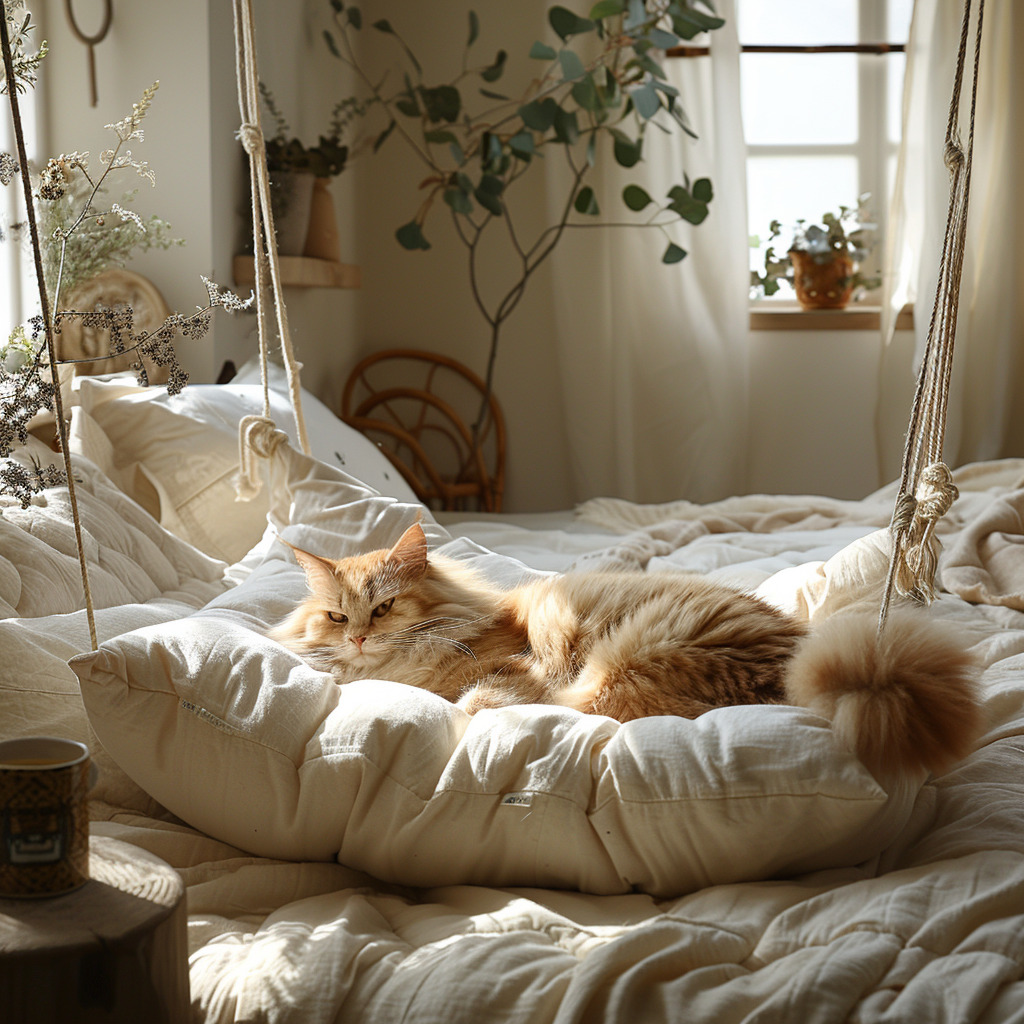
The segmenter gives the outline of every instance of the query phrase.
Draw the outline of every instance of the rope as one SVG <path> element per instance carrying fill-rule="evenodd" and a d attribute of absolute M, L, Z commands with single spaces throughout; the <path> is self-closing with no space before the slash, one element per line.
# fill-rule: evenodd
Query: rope
<path fill-rule="evenodd" d="M 972 7 L 972 0 L 965 0 L 959 47 L 944 144 L 944 161 L 951 174 L 949 205 L 937 285 L 905 443 L 899 492 L 889 528 L 892 539 L 892 553 L 879 618 L 879 632 L 884 628 L 894 592 L 926 604 L 934 598 L 934 578 L 938 562 L 937 523 L 959 496 L 948 467 L 941 461 L 966 237 L 984 6 L 984 0 L 979 0 L 975 36 L 969 129 L 966 149 L 961 145 L 959 117 Z"/>
<path fill-rule="evenodd" d="M 254 22 L 250 0 L 233 0 L 236 59 L 236 73 L 241 121 L 237 134 L 249 158 L 255 269 L 255 289 L 260 361 L 264 403 L 262 417 L 246 417 L 239 426 L 240 472 L 236 491 L 239 500 L 249 500 L 258 493 L 262 485 L 255 456 L 267 458 L 278 445 L 266 443 L 268 434 L 265 426 L 255 429 L 257 421 L 275 428 L 271 418 L 267 364 L 266 298 L 268 275 L 273 294 L 273 301 L 289 391 L 296 422 L 299 443 L 304 453 L 309 454 L 310 447 L 301 405 L 300 364 L 295 360 L 282 289 L 263 132 L 261 126 Z"/>
<path fill-rule="evenodd" d="M 67 480 L 92 651 L 98 649 L 98 643 L 93 602 L 83 541 L 76 489 L 67 437 L 67 424 L 64 417 L 63 399 L 59 377 L 49 299 L 46 292 L 37 222 L 31 189 L 30 174 L 13 64 L 13 60 L 6 18 L 0 3 L 0 43 L 18 156 L 45 337 L 46 348 L 54 391 L 54 408 L 57 431 Z"/>

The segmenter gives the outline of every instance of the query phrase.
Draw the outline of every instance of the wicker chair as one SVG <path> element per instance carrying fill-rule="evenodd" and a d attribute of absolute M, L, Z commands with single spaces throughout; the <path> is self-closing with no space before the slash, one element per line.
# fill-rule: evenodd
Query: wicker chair
<path fill-rule="evenodd" d="M 471 370 L 449 357 L 419 350 L 393 349 L 378 352 L 362 360 L 352 371 L 343 391 L 340 418 L 377 443 L 423 503 L 434 509 L 500 512 L 504 485 L 505 445 L 505 424 L 500 406 L 493 394 L 487 397 L 485 383 Z M 483 419 L 474 444 L 473 425 L 483 411 Z"/>

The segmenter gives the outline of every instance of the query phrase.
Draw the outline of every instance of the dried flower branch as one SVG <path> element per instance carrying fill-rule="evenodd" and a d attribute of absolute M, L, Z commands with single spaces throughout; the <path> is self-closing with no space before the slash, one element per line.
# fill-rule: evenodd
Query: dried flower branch
<path fill-rule="evenodd" d="M 47 42 L 43 39 L 37 52 L 30 53 L 28 35 L 35 27 L 31 22 L 31 13 L 23 8 L 17 8 L 12 4 L 4 4 L 4 16 L 8 26 L 9 39 L 12 55 L 13 77 L 16 91 L 24 92 L 27 86 L 35 84 L 39 67 L 47 53 Z M 0 65 L 0 94 L 7 93 L 8 83 L 5 69 Z"/>
<path fill-rule="evenodd" d="M 127 193 L 120 203 L 99 203 L 109 174 L 128 167 L 155 185 L 155 177 L 147 163 L 135 160 L 125 143 L 144 139 L 141 124 L 159 84 L 154 82 L 126 118 L 106 127 L 117 134 L 117 145 L 100 156 L 103 169 L 95 181 L 89 172 L 89 153 L 74 152 L 49 160 L 40 174 L 35 192 L 48 242 L 43 246 L 43 274 L 52 312 L 52 335 L 57 336 L 70 322 L 109 333 L 109 357 L 134 355 L 131 365 L 141 385 L 149 384 L 144 358 L 168 370 L 167 393 L 180 393 L 189 376 L 180 363 L 173 343 L 179 336 L 195 341 L 208 333 L 213 309 L 220 307 L 232 313 L 249 308 L 255 297 L 243 299 L 203 277 L 209 301 L 190 315 L 173 314 L 153 331 L 136 331 L 132 307 L 125 305 L 88 310 L 60 309 L 61 294 L 113 265 L 122 265 L 132 251 L 183 243 L 166 235 L 170 225 L 156 217 L 144 219 L 129 206 L 136 193 Z M 29 422 L 41 411 L 58 412 L 57 389 L 46 342 L 46 323 L 42 314 L 13 329 L 6 345 L 0 345 L 0 458 L 8 461 L 0 465 L 0 494 L 12 494 L 25 506 L 35 491 L 67 480 L 66 473 L 56 467 L 26 466 L 9 460 L 14 449 L 27 443 Z M 0 161 L 5 185 L 13 176 L 7 161 Z M 56 360 L 59 365 L 96 361 L 95 355 L 86 360 Z"/>

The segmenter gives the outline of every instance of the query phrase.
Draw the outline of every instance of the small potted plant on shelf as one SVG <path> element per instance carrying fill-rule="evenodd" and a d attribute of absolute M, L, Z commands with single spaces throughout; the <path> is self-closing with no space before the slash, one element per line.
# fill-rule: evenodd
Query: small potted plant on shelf
<path fill-rule="evenodd" d="M 275 124 L 275 133 L 265 142 L 279 252 L 283 255 L 303 255 L 339 261 L 340 257 L 332 196 L 328 189 L 329 179 L 342 173 L 349 159 L 349 148 L 342 140 L 352 120 L 363 112 L 356 98 L 344 98 L 333 108 L 328 135 L 320 135 L 317 145 L 308 146 L 293 134 L 270 89 L 262 81 L 259 86 L 262 98 Z"/>
<path fill-rule="evenodd" d="M 881 278 L 876 274 L 865 274 L 861 268 L 875 244 L 876 225 L 870 221 L 864 207 L 869 195 L 863 195 L 855 207 L 840 206 L 838 213 L 825 212 L 820 224 L 797 220 L 793 231 L 792 241 L 785 253 L 780 254 L 771 243 L 783 233 L 783 225 L 777 220 L 771 221 L 764 258 L 764 271 L 751 270 L 751 289 L 754 297 L 770 296 L 778 292 L 782 279 L 790 282 L 802 307 L 806 309 L 843 309 L 850 301 L 879 286 Z M 761 246 L 761 240 L 755 237 L 751 245 Z"/>

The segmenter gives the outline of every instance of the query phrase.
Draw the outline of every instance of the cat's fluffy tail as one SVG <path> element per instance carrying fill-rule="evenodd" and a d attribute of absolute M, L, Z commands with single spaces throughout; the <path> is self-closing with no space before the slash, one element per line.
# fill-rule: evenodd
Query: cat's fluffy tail
<path fill-rule="evenodd" d="M 966 648 L 949 635 L 949 627 L 914 609 L 893 610 L 880 637 L 877 633 L 877 617 L 871 613 L 845 613 L 815 625 L 798 648 L 786 672 L 787 699 L 831 719 L 837 738 L 853 752 L 878 779 L 923 772 L 942 773 L 970 752 L 982 726 L 976 689 L 979 666 Z"/>

